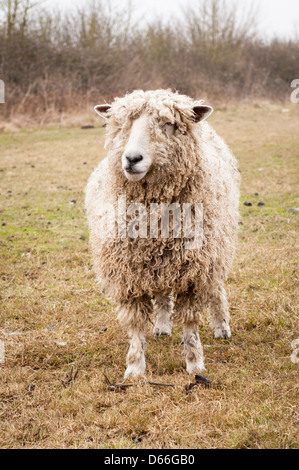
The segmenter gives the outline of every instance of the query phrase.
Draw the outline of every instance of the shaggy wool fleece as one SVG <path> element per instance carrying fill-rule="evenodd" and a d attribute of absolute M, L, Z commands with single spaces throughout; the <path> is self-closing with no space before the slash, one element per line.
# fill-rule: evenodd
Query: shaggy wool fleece
<path fill-rule="evenodd" d="M 86 191 L 86 208 L 90 232 L 90 243 L 94 268 L 98 279 L 108 297 L 118 305 L 119 317 L 124 324 L 131 324 L 152 314 L 152 297 L 171 294 L 179 300 L 173 317 L 177 322 L 198 321 L 199 312 L 209 304 L 213 293 L 222 289 L 233 259 L 239 216 L 239 174 L 236 160 L 225 143 L 206 121 L 195 122 L 193 107 L 202 103 L 169 90 L 143 91 L 138 90 L 121 98 L 116 98 L 107 113 L 106 142 L 108 154 L 91 175 Z M 201 249 L 186 250 L 184 238 L 151 238 L 109 237 L 107 228 L 111 211 L 104 204 L 111 204 L 117 212 L 118 196 L 126 196 L 126 207 L 133 202 L 144 203 L 149 210 L 150 203 L 180 203 L 201 203 L 203 207 L 203 236 Z M 144 178 L 137 182 L 128 181 L 122 170 L 121 160 L 133 121 L 144 113 L 148 114 L 148 123 L 152 144 L 153 164 Z M 166 121 L 176 125 L 174 136 L 169 137 L 163 133 L 162 126 Z M 189 293 L 195 294 L 198 307 L 197 312 L 188 308 Z M 130 306 L 134 304 L 134 299 L 143 300 L 130 312 Z M 127 223 L 132 217 L 127 215 Z"/>

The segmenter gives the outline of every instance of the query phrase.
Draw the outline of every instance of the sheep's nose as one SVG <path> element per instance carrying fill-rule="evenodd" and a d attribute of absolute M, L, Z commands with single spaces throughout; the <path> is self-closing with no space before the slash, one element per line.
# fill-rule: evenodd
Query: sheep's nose
<path fill-rule="evenodd" d="M 141 155 L 129 156 L 131 155 L 126 155 L 126 158 L 130 166 L 132 166 L 136 164 L 142 160 L 143 160 L 143 156 Z"/>

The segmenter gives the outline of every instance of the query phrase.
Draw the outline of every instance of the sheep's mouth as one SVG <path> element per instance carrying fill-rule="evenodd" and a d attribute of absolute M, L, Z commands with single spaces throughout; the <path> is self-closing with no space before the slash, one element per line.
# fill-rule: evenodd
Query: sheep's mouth
<path fill-rule="evenodd" d="M 141 171 L 135 170 L 131 168 L 127 168 L 129 169 L 124 169 L 124 173 L 126 178 L 130 181 L 135 182 L 139 181 L 144 177 L 147 172 L 148 171 Z"/>
<path fill-rule="evenodd" d="M 138 171 L 131 168 L 125 168 L 125 171 L 130 174 L 141 174 L 145 172 L 143 171 Z"/>

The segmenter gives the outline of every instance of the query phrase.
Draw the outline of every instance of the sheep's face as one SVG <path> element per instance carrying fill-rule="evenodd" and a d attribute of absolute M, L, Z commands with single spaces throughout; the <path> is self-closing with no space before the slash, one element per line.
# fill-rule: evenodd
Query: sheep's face
<path fill-rule="evenodd" d="M 127 179 L 131 181 L 139 181 L 145 176 L 151 167 L 154 159 L 152 154 L 153 148 L 152 142 L 150 134 L 149 117 L 146 112 L 132 122 L 128 140 L 125 146 L 122 156 L 122 169 Z"/>
<path fill-rule="evenodd" d="M 144 179 L 147 175 L 155 180 L 156 172 L 164 168 L 169 175 L 175 172 L 176 166 L 180 166 L 182 158 L 188 158 L 188 155 L 183 155 L 187 140 L 194 137 L 194 128 L 196 123 L 206 118 L 212 111 L 211 107 L 202 105 L 201 102 L 194 102 L 191 98 L 173 93 L 168 90 L 158 90 L 154 92 L 146 92 L 138 91 L 117 100 L 111 105 L 100 105 L 95 107 L 96 112 L 107 119 L 107 127 L 108 133 L 106 142 L 112 151 L 114 165 L 117 170 L 123 172 L 128 181 L 137 182 Z"/>

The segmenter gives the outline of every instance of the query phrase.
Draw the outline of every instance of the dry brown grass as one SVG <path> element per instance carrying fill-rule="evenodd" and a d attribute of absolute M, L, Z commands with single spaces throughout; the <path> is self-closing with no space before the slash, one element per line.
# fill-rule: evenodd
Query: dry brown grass
<path fill-rule="evenodd" d="M 275 104 L 216 110 L 211 121 L 231 146 L 239 160 L 242 174 L 241 226 L 237 256 L 228 284 L 231 309 L 233 335 L 231 340 L 214 340 L 206 320 L 201 329 L 208 375 L 213 384 L 210 388 L 194 387 L 189 395 L 184 388 L 189 381 L 181 357 L 181 331 L 176 329 L 173 337 L 157 341 L 151 337 L 149 324 L 147 352 L 148 380 L 175 384 L 174 389 L 138 383 L 125 391 L 109 391 L 103 376 L 120 381 L 124 371 L 127 342 L 116 321 L 112 305 L 99 295 L 91 267 L 83 205 L 83 188 L 92 169 L 103 155 L 103 132 L 101 128 L 87 130 L 50 128 L 4 134 L 0 137 L 1 153 L 1 289 L 0 338 L 5 344 L 6 360 L 0 367 L 0 446 L 6 448 L 261 448 L 298 448 L 298 365 L 291 362 L 291 341 L 298 337 L 298 262 L 296 248 L 299 215 L 287 211 L 298 206 L 299 105 L 287 106 L 288 113 Z M 245 199 L 252 202 L 251 208 L 243 205 Z M 258 200 L 263 200 L 266 205 L 258 208 Z"/>

